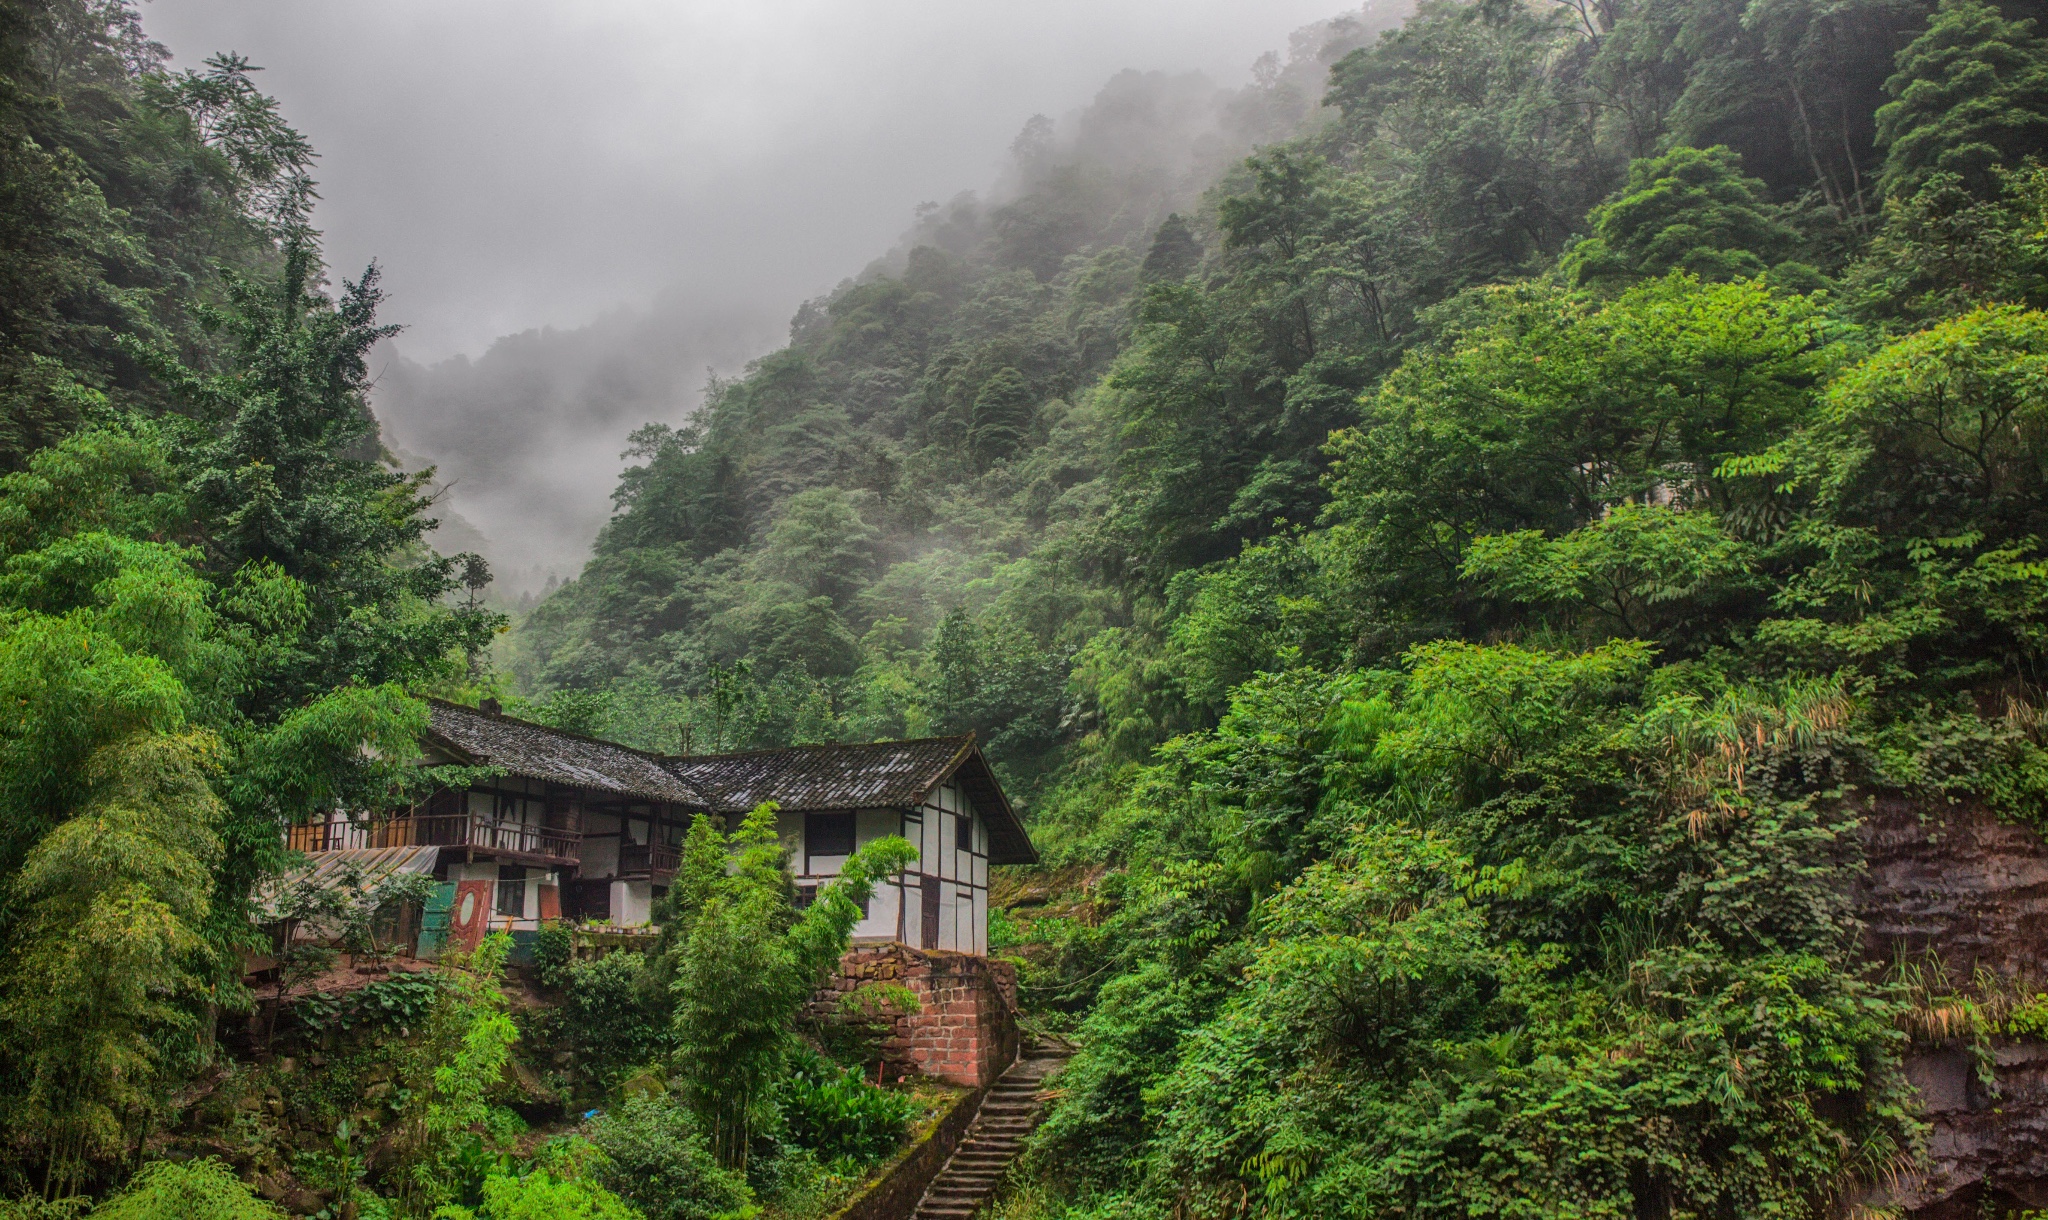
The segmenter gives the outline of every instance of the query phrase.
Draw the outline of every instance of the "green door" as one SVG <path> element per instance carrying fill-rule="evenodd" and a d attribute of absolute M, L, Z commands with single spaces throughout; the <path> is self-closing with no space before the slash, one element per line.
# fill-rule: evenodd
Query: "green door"
<path fill-rule="evenodd" d="M 444 946 L 449 926 L 456 888 L 454 882 L 445 882 L 436 885 L 424 906 L 421 930 L 415 954 L 421 958 L 436 958 Z"/>

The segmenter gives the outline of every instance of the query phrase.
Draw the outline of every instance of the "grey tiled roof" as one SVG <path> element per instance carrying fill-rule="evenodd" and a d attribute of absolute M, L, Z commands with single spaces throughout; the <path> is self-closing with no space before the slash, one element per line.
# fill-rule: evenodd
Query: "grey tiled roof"
<path fill-rule="evenodd" d="M 593 739 L 513 718 L 431 698 L 429 740 L 448 747 L 480 764 L 500 767 L 510 774 L 642 799 L 672 802 L 704 809 L 711 805 L 705 796 L 661 764 L 658 756 L 613 743 Z"/>
<path fill-rule="evenodd" d="M 665 763 L 693 787 L 710 798 L 713 811 L 742 814 L 764 801 L 774 801 L 785 810 L 817 812 L 915 806 L 935 787 L 955 774 L 989 827 L 992 863 L 1035 863 L 1035 850 L 969 733 L 959 736 L 876 743 L 814 745 L 732 754 L 668 758 Z"/>
<path fill-rule="evenodd" d="M 802 746 L 733 754 L 678 757 L 659 755 L 432 698 L 428 740 L 476 763 L 499 767 L 513 775 L 722 813 L 743 813 L 770 799 L 793 813 L 915 806 L 938 784 L 955 777 L 988 825 L 992 864 L 1034 863 L 1038 854 L 976 744 L 974 734 L 907 741 Z"/>
<path fill-rule="evenodd" d="M 827 811 L 914 805 L 972 748 L 972 735 L 908 741 L 804 746 L 719 755 L 691 756 L 667 759 L 667 766 L 712 799 L 714 810 L 743 813 L 764 801 L 773 800 L 787 810 Z"/>

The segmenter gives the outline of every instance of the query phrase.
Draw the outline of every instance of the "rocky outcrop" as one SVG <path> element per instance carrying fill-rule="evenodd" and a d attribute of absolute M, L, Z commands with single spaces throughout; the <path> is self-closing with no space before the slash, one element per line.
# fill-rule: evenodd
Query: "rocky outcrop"
<path fill-rule="evenodd" d="M 1951 980 L 1966 984 L 1983 972 L 2007 991 L 2048 989 L 2048 844 L 2034 830 L 2003 821 L 1978 803 L 1936 806 L 1885 795 L 1866 812 L 1864 835 L 1868 872 L 1859 902 L 1869 954 L 1879 962 L 1939 960 Z M 1915 1051 L 1905 1065 L 1930 1123 L 1927 1163 L 1922 1170 L 1885 1184 L 1871 1201 L 1901 1207 L 1916 1220 L 1962 1220 L 2048 1206 L 2048 1044 L 1996 1038 L 1993 1050 L 1995 1087 L 1986 1088 L 1970 1050 L 1953 1045 Z"/>
<path fill-rule="evenodd" d="M 1882 960 L 1938 953 L 1953 977 L 1968 980 L 1981 967 L 2002 978 L 2048 980 L 2048 845 L 2036 831 L 2004 821 L 1979 804 L 1965 803 L 1931 809 L 1923 803 L 1889 795 L 1878 798 L 1865 817 L 1866 890 L 1861 904 L 1870 954 Z"/>

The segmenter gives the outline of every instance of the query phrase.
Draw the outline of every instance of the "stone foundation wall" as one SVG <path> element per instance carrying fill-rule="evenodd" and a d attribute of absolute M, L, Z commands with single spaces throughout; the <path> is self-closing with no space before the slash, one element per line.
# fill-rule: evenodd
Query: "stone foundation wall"
<path fill-rule="evenodd" d="M 1868 869 L 1860 904 L 1867 952 L 1876 964 L 1938 957 L 1955 984 L 1972 989 L 1979 971 L 2022 993 L 2048 988 L 2048 845 L 2034 830 L 2005 821 L 1974 802 L 1939 807 L 1887 794 L 1867 812 L 1862 834 Z M 1918 1091 L 1929 1128 L 1926 1165 L 1865 1193 L 1857 1202 L 1898 1208 L 1914 1220 L 1970 1220 L 2048 1206 L 2048 1045 L 2033 1040 L 1996 1037 L 1992 1045 L 1995 1091 L 1985 1088 L 1971 1054 L 1960 1044 L 1915 1047 L 1903 1067 Z"/>
<path fill-rule="evenodd" d="M 823 1025 L 842 1020 L 838 997 L 870 983 L 902 985 L 918 998 L 919 1011 L 896 1018 L 880 1050 L 884 1073 L 923 1075 L 978 1089 L 993 1083 L 1016 1058 L 1020 1045 L 1016 1022 L 1017 982 L 1013 964 L 964 953 L 920 950 L 894 943 L 853 948 L 842 960 L 839 974 L 814 998 L 810 1015 Z"/>

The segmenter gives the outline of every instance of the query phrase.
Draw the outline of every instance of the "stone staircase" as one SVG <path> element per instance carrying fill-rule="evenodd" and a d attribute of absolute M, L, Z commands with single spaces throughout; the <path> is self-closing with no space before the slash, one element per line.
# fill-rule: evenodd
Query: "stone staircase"
<path fill-rule="evenodd" d="M 1043 1103 L 1038 1096 L 1045 1080 L 1062 1066 L 1071 1052 L 1064 1048 L 1042 1046 L 1029 1048 L 990 1089 L 964 1139 L 925 1194 L 914 1214 L 916 1220 L 963 1220 L 988 1199 L 1039 1118 Z"/>

